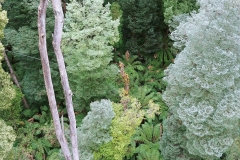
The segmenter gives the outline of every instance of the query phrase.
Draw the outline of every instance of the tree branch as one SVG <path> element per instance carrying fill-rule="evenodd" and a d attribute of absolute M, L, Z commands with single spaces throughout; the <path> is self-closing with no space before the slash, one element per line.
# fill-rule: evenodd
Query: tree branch
<path fill-rule="evenodd" d="M 43 72 L 44 76 L 44 80 L 48 97 L 50 107 L 53 119 L 55 129 L 57 138 L 61 146 L 64 155 L 66 160 L 72 160 L 68 144 L 64 135 L 64 133 L 61 127 L 57 107 L 55 95 L 53 87 L 50 69 L 48 57 L 46 39 L 46 12 L 47 4 L 48 0 L 40 0 L 40 3 L 38 9 L 38 22 L 39 42 L 39 47 L 42 65 Z"/>
<path fill-rule="evenodd" d="M 61 4 L 61 0 L 52 0 L 53 10 L 54 8 L 55 20 L 55 24 L 53 38 L 53 43 L 54 51 L 57 59 L 61 80 L 61 82 L 63 87 L 65 98 L 67 110 L 70 124 L 70 135 L 72 146 L 73 159 L 75 160 L 79 160 L 78 147 L 77 135 L 76 126 L 76 121 L 73 107 L 72 98 L 72 92 L 69 85 L 68 78 L 65 65 L 64 60 L 60 46 L 61 45 L 62 33 L 64 17 L 62 8 Z"/>
<path fill-rule="evenodd" d="M 9 69 L 11 77 L 16 86 L 21 90 L 21 88 L 16 76 L 13 70 L 9 60 L 5 51 L 6 50 L 3 50 L 4 58 Z M 24 104 L 25 108 L 29 108 L 29 106 L 25 97 L 23 96 L 22 100 Z"/>

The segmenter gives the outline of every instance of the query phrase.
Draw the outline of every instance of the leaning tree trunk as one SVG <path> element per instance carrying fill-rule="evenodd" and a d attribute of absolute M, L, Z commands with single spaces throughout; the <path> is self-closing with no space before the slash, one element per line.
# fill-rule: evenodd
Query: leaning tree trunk
<path fill-rule="evenodd" d="M 46 38 L 46 12 L 47 4 L 48 0 L 40 0 L 40 3 L 38 9 L 38 22 L 39 42 L 39 47 L 42 65 L 43 72 L 44 76 L 44 80 L 48 97 L 50 107 L 53 119 L 55 129 L 57 138 L 61 146 L 64 155 L 66 160 L 72 160 L 71 156 L 67 141 L 64 135 L 64 132 L 61 127 L 60 122 L 54 91 L 52 82 L 50 69 L 47 51 Z"/>
<path fill-rule="evenodd" d="M 4 54 L 4 58 L 9 69 L 11 77 L 16 86 L 21 90 L 21 88 L 16 76 L 14 73 L 14 72 L 8 58 L 6 53 L 4 49 L 3 54 Z M 24 95 L 22 98 L 23 103 L 25 107 L 25 108 L 29 108 L 27 101 Z"/>
<path fill-rule="evenodd" d="M 72 98 L 72 92 L 69 85 L 68 78 L 64 61 L 62 53 L 60 46 L 61 45 L 62 33 L 63 26 L 64 16 L 61 4 L 61 0 L 52 0 L 53 10 L 54 8 L 55 20 L 55 24 L 53 38 L 53 43 L 54 51 L 56 56 L 60 74 L 62 86 L 64 91 L 65 98 L 68 115 L 70 124 L 70 136 L 72 147 L 73 159 L 75 160 L 79 160 L 78 147 L 77 135 L 76 126 L 76 122 L 75 115 L 73 107 Z"/>

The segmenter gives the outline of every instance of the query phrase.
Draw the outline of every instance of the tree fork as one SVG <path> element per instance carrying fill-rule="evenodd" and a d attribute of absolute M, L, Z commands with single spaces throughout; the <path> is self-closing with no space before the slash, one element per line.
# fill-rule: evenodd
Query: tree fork
<path fill-rule="evenodd" d="M 67 141 L 64 135 L 64 133 L 61 127 L 59 116 L 57 108 L 57 105 L 54 91 L 52 81 L 50 69 L 48 56 L 47 52 L 46 35 L 46 11 L 48 0 L 40 0 L 40 3 L 38 9 L 38 22 L 39 42 L 39 48 L 41 59 L 42 67 L 44 76 L 44 80 L 48 97 L 50 107 L 53 119 L 55 129 L 57 138 L 61 146 L 64 156 L 66 160 L 72 160 L 70 152 Z"/>

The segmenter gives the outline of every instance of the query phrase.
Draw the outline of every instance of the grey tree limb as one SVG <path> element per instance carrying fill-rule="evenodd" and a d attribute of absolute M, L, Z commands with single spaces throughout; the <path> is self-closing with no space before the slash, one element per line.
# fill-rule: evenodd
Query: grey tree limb
<path fill-rule="evenodd" d="M 38 23 L 39 43 L 39 48 L 41 59 L 42 66 L 45 84 L 49 103 L 51 111 L 55 129 L 57 138 L 61 146 L 64 156 L 66 160 L 72 160 L 71 154 L 69 149 L 68 144 L 63 131 L 61 127 L 59 115 L 58 113 L 56 100 L 54 91 L 52 81 L 48 57 L 46 39 L 46 11 L 48 0 L 40 0 L 40 3 L 38 9 Z"/>
<path fill-rule="evenodd" d="M 61 49 L 62 30 L 63 28 L 64 16 L 61 3 L 61 0 L 52 0 L 52 4 L 54 12 L 55 18 L 55 24 L 53 38 L 53 42 L 54 51 L 56 56 L 60 74 L 62 86 L 64 91 L 66 105 L 70 124 L 70 136 L 72 147 L 73 160 L 79 160 L 78 147 L 77 135 L 76 126 L 76 122 L 75 115 L 73 107 L 72 98 L 72 92 L 70 88 L 67 74 L 63 56 Z"/>

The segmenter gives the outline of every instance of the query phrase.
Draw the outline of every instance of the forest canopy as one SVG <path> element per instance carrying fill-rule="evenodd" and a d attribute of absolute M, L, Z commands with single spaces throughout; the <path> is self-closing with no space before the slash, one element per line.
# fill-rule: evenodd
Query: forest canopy
<path fill-rule="evenodd" d="M 239 80 L 240 8 L 240 0 L 88 0 L 10 0 L 6 1 L 0 0 L 0 115 L 0 160 L 34 160 L 77 159 L 84 160 L 205 160 L 233 160 L 240 159 L 239 126 L 240 110 L 239 101 L 240 91 Z M 46 65 L 50 76 L 52 88 L 47 86 Z M 49 98 L 50 94 L 54 95 L 54 100 Z M 42 54 L 46 54 L 49 64 Z"/>

